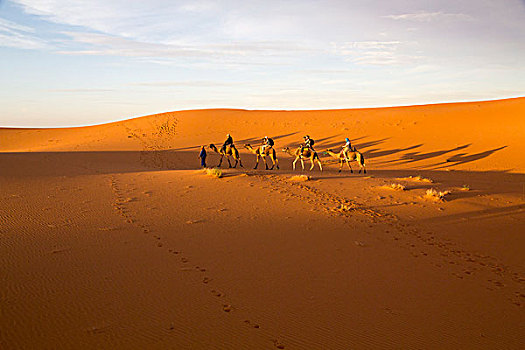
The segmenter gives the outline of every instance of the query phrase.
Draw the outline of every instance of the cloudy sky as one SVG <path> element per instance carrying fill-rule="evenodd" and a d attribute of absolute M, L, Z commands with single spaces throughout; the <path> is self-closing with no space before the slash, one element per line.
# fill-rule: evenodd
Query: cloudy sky
<path fill-rule="evenodd" d="M 142 0 L 0 0 L 0 126 L 65 126 L 94 124 L 164 111 L 224 107 L 255 109 L 312 109 L 384 106 L 492 99 L 525 95 L 525 0 L 226 0 L 222 1 Z"/>

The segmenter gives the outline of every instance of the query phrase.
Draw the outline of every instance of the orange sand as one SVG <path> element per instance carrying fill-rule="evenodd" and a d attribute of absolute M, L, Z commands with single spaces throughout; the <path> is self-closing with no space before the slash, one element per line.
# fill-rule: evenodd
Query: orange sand
<path fill-rule="evenodd" d="M 49 349 L 63 348 L 290 349 L 444 349 L 519 349 L 525 347 L 525 266 L 522 261 L 525 251 L 525 97 L 498 101 L 389 108 L 319 111 L 274 111 L 206 110 L 167 113 L 91 127 L 55 129 L 0 129 L 0 349 L 34 348 Z M 233 136 L 246 168 L 224 169 L 222 179 L 208 176 L 198 169 L 198 146 L 222 142 L 229 131 Z M 280 150 L 284 147 L 296 147 L 306 133 L 314 138 L 326 171 L 291 171 L 291 158 Z M 339 150 L 347 136 L 366 158 L 368 174 L 338 173 L 336 161 L 322 153 L 327 148 Z M 257 145 L 265 134 L 275 139 L 281 170 L 252 170 L 256 157 L 242 148 L 245 143 Z M 441 201 L 425 197 L 428 189 L 451 192 Z M 219 157 L 208 150 L 208 164 L 216 165 Z M 308 181 L 289 181 L 293 175 L 308 174 Z"/>

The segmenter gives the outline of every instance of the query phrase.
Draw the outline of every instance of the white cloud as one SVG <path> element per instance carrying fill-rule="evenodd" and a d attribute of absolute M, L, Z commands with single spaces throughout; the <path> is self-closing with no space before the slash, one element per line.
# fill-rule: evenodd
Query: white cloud
<path fill-rule="evenodd" d="M 36 29 L 27 26 L 21 25 L 5 19 L 1 18 L 0 19 L 0 30 L 7 31 L 27 32 L 34 33 Z"/>
<path fill-rule="evenodd" d="M 22 25 L 0 18 L 0 47 L 9 47 L 23 49 L 44 49 L 48 47 L 48 44 L 43 40 L 36 36 L 34 28 Z"/>
<path fill-rule="evenodd" d="M 106 55 L 136 57 L 189 57 L 202 56 L 211 52 L 207 51 L 174 45 L 169 45 L 154 43 L 143 42 L 126 38 L 104 34 L 83 32 L 62 32 L 68 36 L 76 43 L 86 44 L 88 48 L 77 50 L 62 50 L 57 52 L 61 54 L 74 55 Z"/>
<path fill-rule="evenodd" d="M 211 11 L 217 8 L 218 4 L 207 1 L 194 1 L 190 3 L 183 4 L 180 8 L 182 11 L 199 13 L 200 12 L 206 12 Z"/>
<path fill-rule="evenodd" d="M 92 88 L 71 88 L 69 89 L 51 89 L 45 90 L 46 92 L 57 93 L 75 93 L 73 94 L 80 93 L 103 93 L 116 91 L 112 89 Z"/>
<path fill-rule="evenodd" d="M 440 11 L 436 12 L 427 12 L 409 13 L 397 15 L 390 15 L 383 17 L 395 20 L 404 20 L 422 22 L 427 22 L 443 20 L 449 20 L 472 21 L 474 18 L 471 16 L 466 14 L 458 13 L 446 13 Z"/>
<path fill-rule="evenodd" d="M 396 41 L 362 41 L 358 42 L 347 42 L 340 44 L 336 43 L 332 43 L 332 50 L 335 54 L 343 56 L 346 60 L 359 65 L 373 65 L 377 66 L 394 65 L 400 65 L 414 62 L 422 58 L 422 56 L 411 53 L 405 53 L 404 48 L 410 45 L 415 45 L 415 43 Z"/>
<path fill-rule="evenodd" d="M 148 87 L 216 87 L 220 86 L 222 87 L 243 85 L 245 83 L 239 82 L 226 82 L 222 81 L 200 80 L 189 80 L 185 81 L 166 81 L 146 82 L 142 82 L 130 83 L 129 86 Z"/>
<path fill-rule="evenodd" d="M 56 51 L 57 53 L 67 55 L 103 55 L 142 58 L 156 58 L 149 62 L 161 64 L 171 64 L 175 63 L 164 59 L 185 58 L 199 58 L 214 61 L 224 61 L 229 64 L 238 57 L 270 58 L 275 55 L 284 56 L 299 52 L 307 52 L 315 50 L 295 43 L 269 41 L 251 42 L 209 43 L 181 44 L 168 44 L 147 42 L 105 34 L 85 32 L 61 32 L 70 38 L 74 44 L 83 44 L 81 49 L 68 49 Z"/>

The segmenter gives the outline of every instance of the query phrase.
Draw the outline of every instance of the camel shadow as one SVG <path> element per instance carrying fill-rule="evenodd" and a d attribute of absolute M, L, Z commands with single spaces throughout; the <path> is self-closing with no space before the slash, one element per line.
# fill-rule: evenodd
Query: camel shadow
<path fill-rule="evenodd" d="M 405 151 L 411 150 L 423 146 L 423 144 L 418 144 L 416 145 L 410 146 L 405 148 L 401 148 L 388 150 L 384 150 L 374 149 L 368 150 L 363 152 L 366 158 L 370 159 L 382 157 L 394 154 Z"/>
<path fill-rule="evenodd" d="M 420 220 L 420 222 L 433 223 L 446 223 L 461 222 L 468 218 L 468 220 L 479 220 L 490 219 L 498 217 L 502 217 L 515 214 L 522 214 L 525 208 L 525 204 L 518 204 L 515 205 L 504 207 L 493 208 L 478 210 L 457 214 L 453 214 L 445 216 L 433 217 Z"/>
<path fill-rule="evenodd" d="M 501 147 L 474 154 L 468 155 L 465 153 L 460 153 L 453 156 L 449 158 L 445 161 L 446 165 L 439 167 L 433 168 L 437 170 L 442 169 L 447 167 L 451 167 L 468 163 L 476 161 L 487 157 L 498 151 L 503 149 L 508 146 L 503 146 Z M 449 163 L 455 163 L 453 164 L 447 164 Z"/>
<path fill-rule="evenodd" d="M 472 144 L 467 144 L 450 149 L 443 150 L 425 153 L 413 152 L 407 153 L 401 156 L 401 159 L 392 161 L 390 163 L 402 164 L 406 164 L 420 161 L 438 157 L 448 153 L 464 149 L 470 146 Z"/>

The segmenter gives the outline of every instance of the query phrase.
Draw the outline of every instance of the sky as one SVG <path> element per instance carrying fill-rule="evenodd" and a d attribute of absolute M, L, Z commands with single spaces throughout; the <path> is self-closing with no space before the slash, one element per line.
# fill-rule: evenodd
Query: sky
<path fill-rule="evenodd" d="M 391 106 L 494 99 L 525 96 L 525 0 L 228 0 L 221 1 L 137 0 L 0 0 L 0 127 L 42 127 L 90 125 L 167 111 L 209 108 L 275 109 L 281 110 L 326 109 Z"/>

